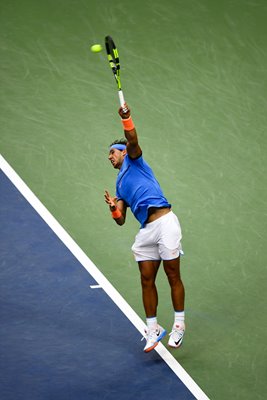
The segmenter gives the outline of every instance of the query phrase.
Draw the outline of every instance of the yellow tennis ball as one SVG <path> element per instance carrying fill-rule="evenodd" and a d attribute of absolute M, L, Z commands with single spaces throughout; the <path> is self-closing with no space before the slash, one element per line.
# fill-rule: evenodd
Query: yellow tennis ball
<path fill-rule="evenodd" d="M 99 44 L 95 44 L 91 46 L 91 50 L 93 53 L 97 53 L 101 51 L 102 51 L 102 46 Z"/>

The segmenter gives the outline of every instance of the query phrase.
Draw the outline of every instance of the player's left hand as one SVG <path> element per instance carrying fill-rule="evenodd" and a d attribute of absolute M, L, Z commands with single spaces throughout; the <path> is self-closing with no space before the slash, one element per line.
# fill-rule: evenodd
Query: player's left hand
<path fill-rule="evenodd" d="M 115 211 L 117 207 L 117 197 L 112 197 L 106 189 L 104 195 L 105 201 L 109 206 L 111 211 Z"/>

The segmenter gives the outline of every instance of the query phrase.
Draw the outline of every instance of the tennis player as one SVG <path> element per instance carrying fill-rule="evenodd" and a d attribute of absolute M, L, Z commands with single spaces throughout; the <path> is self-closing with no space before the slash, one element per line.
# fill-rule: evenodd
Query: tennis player
<path fill-rule="evenodd" d="M 181 239 L 182 238 L 180 225 L 178 219 L 171 209 L 170 205 L 164 195 L 150 167 L 143 158 L 136 131 L 131 115 L 128 105 L 124 112 L 120 107 L 119 112 L 124 129 L 125 139 L 115 141 L 110 145 L 108 158 L 114 168 L 119 170 L 116 183 L 116 195 L 114 198 L 105 190 L 105 201 L 109 206 L 112 217 L 118 225 L 124 225 L 126 218 L 126 213 L 128 206 L 141 225 L 132 248 L 135 259 L 138 263 L 141 277 L 143 303 L 145 311 L 147 328 L 145 332 L 146 344 L 143 351 L 148 352 L 155 348 L 160 340 L 167 334 L 166 330 L 158 324 L 157 317 L 158 296 L 155 281 L 160 264 L 163 260 L 163 266 L 170 285 L 172 302 L 174 310 L 174 322 L 168 343 L 169 347 L 178 348 L 182 343 L 185 331 L 184 298 L 184 288 L 180 274 L 180 254 L 182 254 Z"/>

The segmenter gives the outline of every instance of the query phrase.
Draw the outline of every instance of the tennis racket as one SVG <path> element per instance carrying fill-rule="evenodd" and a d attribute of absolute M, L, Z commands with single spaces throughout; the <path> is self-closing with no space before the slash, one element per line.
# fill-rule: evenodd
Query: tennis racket
<path fill-rule="evenodd" d="M 124 112 L 127 112 L 128 110 L 125 106 L 125 101 L 124 96 L 121 85 L 120 74 L 120 64 L 118 51 L 114 42 L 111 36 L 106 36 L 105 39 L 105 45 L 109 63 L 110 66 L 114 75 L 116 83 L 117 83 L 119 100 Z"/>

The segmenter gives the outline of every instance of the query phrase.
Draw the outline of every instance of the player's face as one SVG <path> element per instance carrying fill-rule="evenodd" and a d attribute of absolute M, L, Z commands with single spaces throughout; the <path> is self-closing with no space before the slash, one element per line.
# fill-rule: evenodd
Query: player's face
<path fill-rule="evenodd" d="M 120 169 L 124 159 L 126 152 L 127 151 L 121 151 L 117 149 L 112 149 L 114 148 L 110 149 L 110 150 L 108 158 L 115 169 Z"/>

